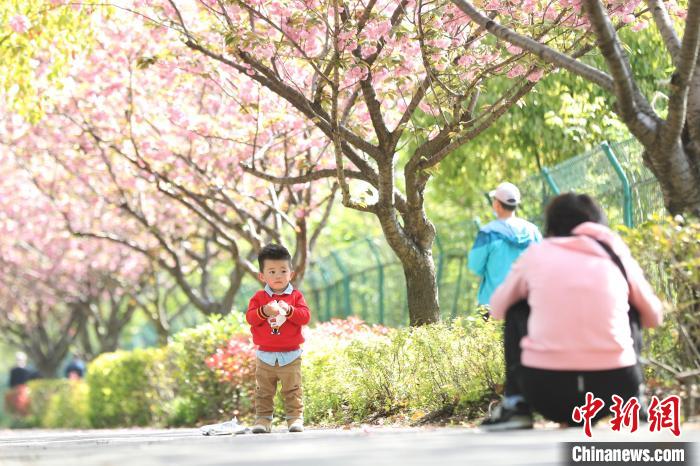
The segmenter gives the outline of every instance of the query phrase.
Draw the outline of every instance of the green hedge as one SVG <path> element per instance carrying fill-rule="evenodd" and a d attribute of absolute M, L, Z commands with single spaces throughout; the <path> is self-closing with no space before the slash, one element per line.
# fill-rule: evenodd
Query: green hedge
<path fill-rule="evenodd" d="M 411 422 L 448 417 L 452 415 L 472 417 L 481 415 L 485 401 L 492 399 L 496 390 L 502 384 L 503 362 L 500 324 L 471 317 L 457 320 L 450 324 L 444 323 L 393 330 L 384 335 L 367 332 L 344 342 L 309 342 L 310 347 L 305 356 L 304 367 L 305 417 L 311 422 L 318 424 L 337 424 L 366 421 L 377 417 L 392 416 Z"/>
<path fill-rule="evenodd" d="M 484 401 L 492 398 L 502 376 L 500 325 L 477 318 L 458 319 L 451 324 L 440 324 L 395 330 L 366 326 L 356 319 L 342 320 L 321 324 L 309 332 L 303 358 L 305 413 L 308 422 L 316 424 L 339 424 L 364 421 L 381 416 L 398 416 L 416 422 L 437 412 L 479 415 Z M 190 425 L 228 419 L 234 414 L 247 421 L 252 419 L 253 401 L 236 392 L 235 384 L 221 380 L 219 375 L 204 362 L 235 335 L 247 335 L 248 329 L 241 314 L 221 318 L 213 318 L 207 323 L 180 333 L 168 347 L 103 354 L 89 364 L 86 382 L 72 383 L 66 380 L 32 382 L 32 425 L 46 427 L 106 427 L 160 425 Z M 279 399 L 275 410 L 282 415 Z"/>
<path fill-rule="evenodd" d="M 93 427 L 163 425 L 192 425 L 196 423 L 231 417 L 237 406 L 233 387 L 218 380 L 216 373 L 206 366 L 205 360 L 232 337 L 248 330 L 242 314 L 234 313 L 226 317 L 214 316 L 205 324 L 180 332 L 168 346 L 157 349 L 145 349 L 128 352 L 119 351 L 102 355 L 89 364 L 87 380 L 89 386 L 90 417 Z M 251 401 L 246 401 L 245 406 L 252 405 Z"/>
<path fill-rule="evenodd" d="M 233 385 L 221 382 L 216 373 L 205 364 L 206 359 L 227 343 L 231 337 L 250 333 L 243 313 L 234 312 L 223 318 L 217 316 L 210 318 L 208 323 L 178 333 L 167 348 L 175 369 L 174 375 L 177 380 L 177 391 L 176 398 L 170 402 L 168 423 L 172 425 L 191 425 L 197 422 L 203 422 L 221 419 L 230 419 L 232 415 L 250 410 L 251 400 L 240 400 Z"/>
<path fill-rule="evenodd" d="M 25 425 L 29 427 L 64 428 L 87 428 L 91 427 L 88 409 L 88 386 L 83 380 L 51 379 L 45 380 L 34 380 L 29 382 L 30 411 Z"/>
<path fill-rule="evenodd" d="M 697 349 L 700 345 L 700 336 L 696 330 L 700 319 L 700 222 L 695 219 L 686 219 L 680 216 L 673 218 L 665 218 L 655 217 L 634 229 L 619 227 L 623 237 L 629 246 L 634 257 L 638 260 L 654 289 L 660 297 L 670 304 L 666 314 L 664 324 L 658 329 L 647 331 L 645 344 L 647 356 L 654 360 L 682 371 L 696 369 L 700 364 L 700 359 L 697 355 Z M 670 373 L 653 364 L 647 367 L 647 380 L 651 386 L 659 384 L 669 386 L 677 383 Z"/>
<path fill-rule="evenodd" d="M 168 418 L 167 406 L 174 397 L 175 380 L 172 374 L 172 365 L 167 348 L 141 349 L 128 352 L 124 351 L 102 354 L 89 365 L 87 379 L 89 387 L 89 414 L 91 425 L 98 428 L 122 426 L 143 426 L 164 423 Z"/>

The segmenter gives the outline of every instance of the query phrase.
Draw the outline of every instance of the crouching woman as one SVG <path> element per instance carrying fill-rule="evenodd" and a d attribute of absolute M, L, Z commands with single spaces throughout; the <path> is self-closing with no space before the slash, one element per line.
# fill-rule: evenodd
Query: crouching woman
<path fill-rule="evenodd" d="M 567 193 L 553 198 L 546 210 L 546 238 L 542 243 L 531 246 L 517 261 L 504 282 L 495 292 L 491 300 L 491 315 L 497 319 L 505 319 L 506 386 L 507 402 L 497 408 L 481 426 L 495 430 L 501 426 L 505 428 L 531 427 L 533 410 L 555 422 L 575 424 L 571 417 L 573 409 L 584 404 L 586 392 L 590 392 L 610 406 L 612 395 L 617 395 L 626 400 L 639 396 L 643 380 L 639 357 L 642 327 L 656 327 L 662 322 L 662 304 L 652 290 L 641 269 L 620 237 L 608 228 L 604 212 L 592 198 L 584 194 Z M 608 414 L 608 410 L 600 410 L 599 417 Z"/>

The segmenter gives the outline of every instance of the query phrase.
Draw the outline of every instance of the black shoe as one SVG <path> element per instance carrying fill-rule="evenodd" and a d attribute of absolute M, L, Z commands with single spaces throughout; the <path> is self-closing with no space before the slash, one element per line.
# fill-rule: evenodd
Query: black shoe
<path fill-rule="evenodd" d="M 491 408 L 489 406 L 489 417 L 480 424 L 480 429 L 486 431 L 497 431 L 521 429 L 529 429 L 533 428 L 533 418 L 532 413 L 528 405 L 523 402 L 518 402 L 514 408 L 505 408 L 502 402 Z"/>

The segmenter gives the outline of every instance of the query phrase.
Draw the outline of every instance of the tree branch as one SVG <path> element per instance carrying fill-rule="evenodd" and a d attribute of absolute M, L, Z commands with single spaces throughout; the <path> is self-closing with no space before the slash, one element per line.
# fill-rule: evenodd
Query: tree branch
<path fill-rule="evenodd" d="M 673 64 L 677 65 L 679 60 L 681 45 L 680 41 L 674 29 L 673 22 L 669 16 L 664 1 L 660 0 L 645 0 L 648 7 L 651 13 L 655 23 L 666 46 L 671 56 Z"/>
<path fill-rule="evenodd" d="M 430 84 L 430 78 L 426 77 L 419 85 L 405 110 L 395 128 L 391 134 L 391 146 L 395 147 L 399 140 L 403 132 L 403 125 L 408 122 L 424 97 L 427 90 Z"/>
<path fill-rule="evenodd" d="M 530 38 L 522 35 L 494 21 L 482 14 L 469 2 L 465 0 L 451 0 L 457 7 L 479 25 L 497 37 L 507 42 L 515 45 L 537 56 L 546 62 L 565 69 L 598 85 L 607 91 L 614 92 L 614 83 L 611 76 L 597 69 L 553 49 Z"/>
<path fill-rule="evenodd" d="M 451 152 L 466 142 L 473 139 L 482 132 L 489 128 L 492 124 L 514 105 L 518 100 L 524 96 L 537 84 L 529 81 L 525 83 L 498 107 L 492 109 L 489 115 L 483 123 L 459 137 L 443 147 L 434 154 L 422 160 L 418 163 L 418 168 L 424 170 L 434 166 L 442 161 Z"/>
<path fill-rule="evenodd" d="M 383 157 L 389 151 L 393 152 L 392 148 L 388 147 L 388 143 L 391 141 L 390 134 L 383 117 L 381 108 L 381 104 L 377 98 L 376 93 L 372 84 L 372 73 L 369 69 L 366 79 L 360 81 L 362 92 L 379 145 L 383 152 Z"/>
<path fill-rule="evenodd" d="M 591 0 L 583 2 L 592 27 L 598 39 L 598 45 L 614 79 L 614 91 L 618 101 L 618 109 L 621 117 L 635 133 L 648 132 L 652 129 L 650 123 L 640 116 L 642 108 L 650 110 L 650 106 L 644 97 L 637 88 L 628 59 L 618 40 L 616 32 L 610 21 L 604 6 L 600 0 Z"/>
<path fill-rule="evenodd" d="M 668 112 L 666 123 L 662 131 L 662 139 L 667 147 L 679 138 L 685 124 L 687 108 L 687 103 L 691 78 L 696 67 L 700 42 L 700 0 L 690 0 L 686 20 L 686 25 L 676 69 L 671 78 L 671 93 L 669 97 Z M 694 79 L 700 79 L 697 75 Z"/>
<path fill-rule="evenodd" d="M 240 164 L 244 171 L 266 181 L 281 185 L 290 185 L 301 184 L 327 178 L 336 178 L 337 173 L 335 169 L 323 169 L 310 172 L 304 175 L 296 176 L 280 177 L 268 174 L 257 170 L 248 165 Z M 345 173 L 348 178 L 362 180 L 370 183 L 371 185 L 370 179 L 361 172 L 355 171 L 350 171 L 346 170 Z"/>
<path fill-rule="evenodd" d="M 319 204 L 321 205 L 325 202 L 324 212 L 315 229 L 312 233 L 311 237 L 309 241 L 309 250 L 313 251 L 316 243 L 323 229 L 327 223 L 331 213 L 333 207 L 333 203 L 339 186 L 338 183 L 334 183 L 330 194 L 327 198 Z"/>
<path fill-rule="evenodd" d="M 206 48 L 192 40 L 187 40 L 185 44 L 190 48 L 231 67 L 243 74 L 258 82 L 289 102 L 295 108 L 301 112 L 330 138 L 332 134 L 330 126 L 330 118 L 320 106 L 312 102 L 292 87 L 282 82 L 273 71 L 244 52 L 239 51 L 238 54 L 242 61 L 258 72 L 248 76 L 248 68 Z M 343 138 L 358 149 L 373 157 L 379 156 L 381 152 L 374 146 L 346 128 L 340 127 Z"/>

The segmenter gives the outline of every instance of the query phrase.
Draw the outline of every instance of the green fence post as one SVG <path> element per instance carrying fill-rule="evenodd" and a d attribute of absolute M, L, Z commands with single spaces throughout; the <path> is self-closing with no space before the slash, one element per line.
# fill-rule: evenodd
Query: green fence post
<path fill-rule="evenodd" d="M 344 317 L 348 317 L 352 312 L 351 306 L 350 291 L 350 278 L 348 272 L 339 256 L 336 251 L 332 251 L 331 254 L 335 261 L 338 268 L 343 275 L 342 284 L 343 282 L 343 292 L 344 296 L 343 300 L 344 308 Z"/>
<path fill-rule="evenodd" d="M 374 244 L 371 238 L 367 238 L 366 241 L 368 242 L 370 250 L 375 259 L 377 265 L 378 271 L 379 304 L 379 323 L 383 325 L 384 323 L 384 314 L 385 310 L 384 307 L 385 303 L 384 288 L 384 266 L 382 262 L 381 257 Z"/>
<path fill-rule="evenodd" d="M 459 256 L 458 276 L 457 281 L 451 314 L 451 318 L 454 319 L 457 313 L 457 306 L 460 300 L 461 289 L 463 273 L 463 269 L 465 268 L 465 256 Z"/>
<path fill-rule="evenodd" d="M 442 276 L 443 272 L 444 252 L 439 235 L 435 235 L 435 246 L 437 250 L 438 254 L 437 263 L 437 278 L 438 290 L 441 284 Z"/>
<path fill-rule="evenodd" d="M 609 161 L 613 167 L 621 182 L 623 191 L 623 208 L 624 224 L 628 227 L 633 227 L 632 196 L 630 184 L 628 178 L 618 160 L 607 141 L 603 141 L 600 146 L 606 155 Z"/>
<path fill-rule="evenodd" d="M 559 195 L 560 194 L 560 190 L 558 186 L 551 175 L 548 168 L 547 167 L 543 167 L 541 171 L 541 173 L 543 177 L 547 183 L 554 193 L 555 195 Z"/>
<path fill-rule="evenodd" d="M 325 286 L 325 295 L 326 300 L 325 313 L 325 321 L 331 321 L 331 312 L 332 292 L 332 288 L 329 277 L 326 271 L 321 262 L 319 262 L 318 265 L 319 271 Z"/>
<path fill-rule="evenodd" d="M 312 309 L 320 311 L 321 307 L 320 298 L 320 291 L 317 285 L 316 279 L 314 277 L 314 273 L 310 265 L 305 277 L 309 283 L 311 287 L 310 288 L 311 295 L 314 302 L 314 306 Z M 319 321 L 321 320 L 319 314 Z"/>

